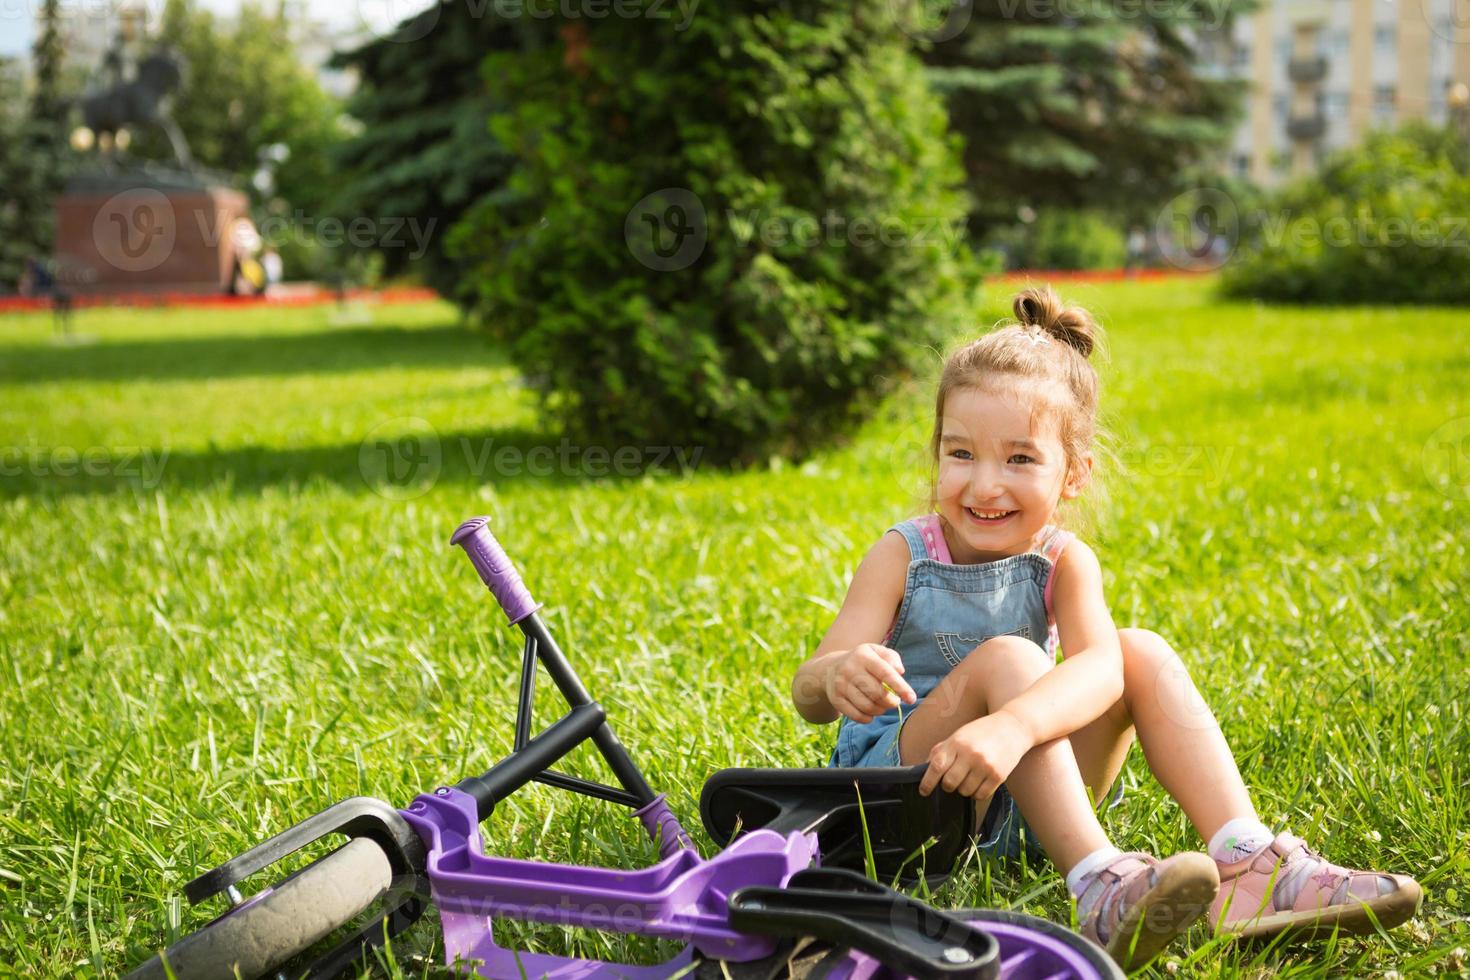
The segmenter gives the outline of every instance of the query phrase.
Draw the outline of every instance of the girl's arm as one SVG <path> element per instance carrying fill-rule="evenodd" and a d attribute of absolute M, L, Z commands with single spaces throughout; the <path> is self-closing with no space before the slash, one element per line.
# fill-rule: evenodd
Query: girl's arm
<path fill-rule="evenodd" d="M 999 709 L 1018 720 L 1035 745 L 1069 734 L 1091 723 L 1122 697 L 1124 687 L 1122 654 L 1118 633 L 1104 598 L 1100 565 L 1092 549 L 1080 540 L 1073 540 L 1063 552 L 1054 571 L 1053 606 L 1061 644 L 1066 656 L 1063 662 L 1041 676 L 1033 685 Z"/>
<path fill-rule="evenodd" d="M 864 558 L 855 572 L 840 611 L 812 656 L 798 668 L 792 684 L 792 701 L 804 720 L 816 724 L 825 724 L 837 719 L 839 713 L 830 700 L 827 684 L 827 675 L 838 659 L 860 645 L 879 643 L 892 622 L 902 598 L 910 557 L 907 543 L 901 535 L 885 533 Z M 907 691 L 908 685 L 901 681 L 888 685 L 896 691 Z"/>

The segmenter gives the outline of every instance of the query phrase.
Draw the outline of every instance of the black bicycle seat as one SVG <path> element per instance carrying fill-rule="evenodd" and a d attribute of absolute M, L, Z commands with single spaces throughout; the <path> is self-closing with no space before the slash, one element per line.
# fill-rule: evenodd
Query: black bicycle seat
<path fill-rule="evenodd" d="M 917 790 L 927 766 L 920 767 L 776 769 L 733 768 L 717 771 L 702 787 L 700 816 L 710 837 L 723 848 L 740 832 L 761 828 L 782 832 L 816 832 L 823 866 L 866 871 L 865 826 L 877 876 L 911 885 L 922 877 L 933 887 L 950 875 L 958 859 L 968 846 L 974 819 L 974 800 L 937 789 L 925 798 Z"/>

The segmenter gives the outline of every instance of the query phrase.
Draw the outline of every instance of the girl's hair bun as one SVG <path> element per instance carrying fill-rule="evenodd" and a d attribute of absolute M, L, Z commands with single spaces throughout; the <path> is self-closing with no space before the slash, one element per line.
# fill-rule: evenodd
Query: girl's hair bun
<path fill-rule="evenodd" d="M 1090 313 L 1078 306 L 1067 306 L 1050 286 L 1029 287 L 1016 295 L 1013 304 L 1014 315 L 1022 327 L 1036 329 L 1069 345 L 1086 358 L 1093 352 L 1099 331 Z"/>

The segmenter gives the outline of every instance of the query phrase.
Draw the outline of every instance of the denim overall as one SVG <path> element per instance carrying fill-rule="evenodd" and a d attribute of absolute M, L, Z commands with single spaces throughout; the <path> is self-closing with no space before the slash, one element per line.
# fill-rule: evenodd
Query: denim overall
<path fill-rule="evenodd" d="M 902 718 L 907 718 L 940 681 L 982 642 L 1001 634 L 1024 636 L 1052 655 L 1054 646 L 1048 613 L 1047 588 L 1055 557 L 1069 536 L 1054 529 L 1047 535 L 1044 548 L 1052 557 L 1032 551 L 983 564 L 955 565 L 940 559 L 942 540 L 936 514 L 894 525 L 908 542 L 911 557 L 902 600 L 890 633 L 883 643 L 900 654 L 905 668 L 904 677 L 920 700 L 913 705 L 903 704 L 865 724 L 842 718 L 831 765 L 857 767 L 902 765 L 897 744 Z M 1046 855 L 1025 822 L 1004 784 L 995 792 L 977 837 L 977 849 L 996 857 L 1018 858 L 1024 848 L 1028 860 L 1037 861 Z"/>

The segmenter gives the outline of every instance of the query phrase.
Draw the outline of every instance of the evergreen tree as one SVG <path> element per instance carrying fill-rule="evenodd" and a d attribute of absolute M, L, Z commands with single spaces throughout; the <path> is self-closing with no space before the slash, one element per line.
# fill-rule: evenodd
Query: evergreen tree
<path fill-rule="evenodd" d="M 59 28 L 60 0 L 45 0 L 40 12 L 39 28 L 32 54 L 34 77 L 30 103 L 8 97 L 0 100 L 0 185 L 5 191 L 0 203 L 0 292 L 14 289 L 28 260 L 49 261 L 54 238 L 54 202 L 64 183 L 68 160 L 67 133 L 67 99 L 61 89 L 63 52 Z M 12 75 L 5 84 L 14 92 L 21 87 L 18 77 Z M 23 112 L 13 108 L 26 105 Z"/>
<path fill-rule="evenodd" d="M 446 0 L 401 23 L 395 32 L 333 58 L 334 67 L 355 69 L 360 82 L 348 105 L 349 114 L 362 123 L 361 133 L 334 148 L 334 159 L 343 173 L 340 206 L 345 213 L 419 219 L 422 228 L 434 222 L 428 250 L 414 268 L 427 282 L 446 296 L 465 296 L 464 265 L 446 254 L 446 233 L 474 203 L 501 190 L 510 171 L 513 158 L 490 133 L 490 120 L 507 108 L 480 72 L 481 63 L 490 52 L 533 49 L 553 40 L 555 28 L 538 18 L 501 19 L 493 7 Z M 388 274 L 404 270 L 411 256 L 405 249 L 382 249 Z"/>
<path fill-rule="evenodd" d="M 60 0 L 44 0 L 41 12 L 39 33 L 33 47 L 34 81 L 31 115 L 34 120 L 48 123 L 57 128 L 62 127 L 65 102 L 60 90 L 62 62 L 64 54 L 59 30 Z"/>
<path fill-rule="evenodd" d="M 922 16 L 919 0 L 908 6 L 908 30 L 920 39 L 932 84 L 947 100 L 952 128 L 966 139 L 965 165 L 975 203 L 970 229 L 977 237 L 996 226 L 1013 222 L 1020 208 L 1101 208 L 1133 218 L 1143 217 L 1187 181 L 1192 168 L 1211 167 L 1238 119 L 1243 93 L 1241 83 L 1203 78 L 1194 67 L 1193 38 L 1201 32 L 1228 29 L 1229 18 L 1245 11 L 1250 0 L 1140 2 L 1128 0 L 952 0 L 943 23 Z"/>

